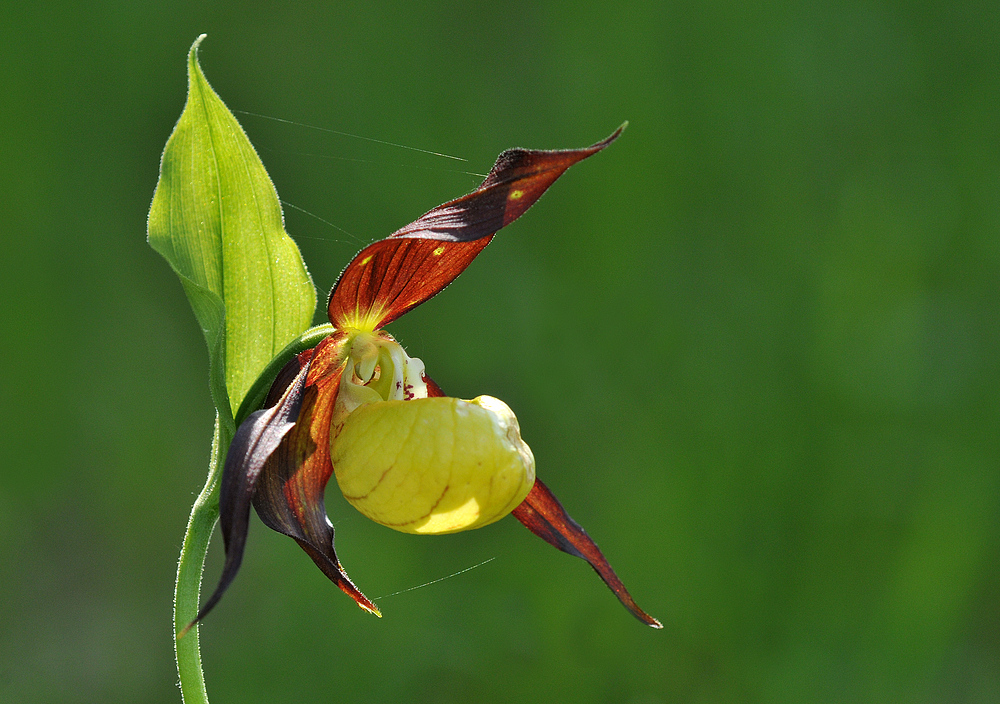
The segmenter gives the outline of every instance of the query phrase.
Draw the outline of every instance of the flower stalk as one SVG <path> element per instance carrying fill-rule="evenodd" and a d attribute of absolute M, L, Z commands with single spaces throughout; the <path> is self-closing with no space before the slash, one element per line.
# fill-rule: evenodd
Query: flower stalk
<path fill-rule="evenodd" d="M 210 540 L 219 516 L 218 486 L 222 467 L 232 436 L 221 429 L 223 424 L 216 418 L 207 482 L 192 507 L 178 563 L 174 600 L 175 655 L 183 704 L 209 704 L 201 662 L 198 624 L 192 623 L 198 612 L 203 571 Z"/>

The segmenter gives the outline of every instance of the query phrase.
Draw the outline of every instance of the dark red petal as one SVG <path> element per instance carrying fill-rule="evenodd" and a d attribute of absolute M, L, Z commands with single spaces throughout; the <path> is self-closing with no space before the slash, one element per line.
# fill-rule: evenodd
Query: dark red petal
<path fill-rule="evenodd" d="M 314 348 L 298 353 L 295 358 L 285 365 L 277 375 L 270 388 L 263 404 L 264 409 L 270 407 L 276 404 L 279 398 L 283 395 L 284 391 L 301 371 L 308 366 L 316 349 Z"/>
<path fill-rule="evenodd" d="M 538 478 L 525 500 L 511 513 L 531 531 L 558 549 L 586 560 L 615 594 L 623 605 L 639 620 L 653 628 L 663 628 L 658 620 L 647 614 L 638 606 L 592 539 L 587 534 L 566 512 L 548 488 Z"/>
<path fill-rule="evenodd" d="M 374 328 L 381 327 L 438 293 L 460 274 L 488 243 L 493 234 L 522 215 L 567 168 L 610 145 L 622 131 L 624 125 L 606 139 L 588 148 L 556 151 L 512 149 L 502 153 L 484 182 L 472 193 L 434 208 L 412 223 L 362 250 L 344 270 L 331 292 L 328 304 L 329 319 L 336 327 L 355 326 L 364 321 Z"/>
<path fill-rule="evenodd" d="M 427 393 L 428 397 L 445 397 L 446 395 L 441 389 L 438 384 L 424 374 L 422 378 L 427 388 Z"/>
<path fill-rule="evenodd" d="M 201 608 L 193 624 L 203 618 L 215 606 L 238 572 L 244 551 L 248 529 L 251 500 L 257 481 L 266 462 L 288 432 L 293 428 L 300 411 L 308 369 L 308 355 L 302 363 L 302 355 L 286 365 L 273 385 L 268 407 L 253 413 L 240 425 L 228 450 L 220 485 L 220 522 L 225 548 L 226 559 L 220 581 L 214 592 Z"/>
<path fill-rule="evenodd" d="M 294 538 L 327 577 L 365 609 L 381 616 L 376 606 L 360 592 L 341 567 L 334 548 L 334 529 L 326 514 L 324 504 L 324 490 L 333 470 L 329 456 L 329 438 L 331 418 L 342 374 L 348 361 L 344 348 L 346 335 L 339 331 L 316 346 L 310 364 L 298 421 L 268 460 L 262 472 L 253 495 L 253 503 L 262 521 L 272 529 Z"/>

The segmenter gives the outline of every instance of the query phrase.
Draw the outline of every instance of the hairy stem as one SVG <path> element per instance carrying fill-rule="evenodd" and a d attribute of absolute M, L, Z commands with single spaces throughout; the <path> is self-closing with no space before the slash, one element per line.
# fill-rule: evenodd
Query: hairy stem
<path fill-rule="evenodd" d="M 202 491 L 194 503 L 189 519 L 178 564 L 174 603 L 175 652 L 183 704 L 209 704 L 202 670 L 199 639 L 199 628 L 197 624 L 186 630 L 198 613 L 202 574 L 211 535 L 219 516 L 218 485 L 226 452 L 232 439 L 216 418 L 208 478 Z"/>

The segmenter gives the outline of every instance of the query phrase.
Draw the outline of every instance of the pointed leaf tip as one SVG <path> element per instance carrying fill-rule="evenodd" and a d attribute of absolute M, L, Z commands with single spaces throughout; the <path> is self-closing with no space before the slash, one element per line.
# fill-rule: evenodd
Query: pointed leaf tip
<path fill-rule="evenodd" d="M 208 35 L 204 33 L 197 37 L 189 49 L 188 58 L 188 68 L 189 92 L 196 75 L 202 80 L 205 80 L 201 70 L 198 58 L 198 52 L 203 41 Z"/>
<path fill-rule="evenodd" d="M 285 232 L 280 204 L 273 184 L 241 126 L 209 84 L 199 66 L 197 53 L 204 34 L 193 42 L 188 57 L 188 93 L 186 105 L 166 145 L 148 221 L 148 243 L 168 261 L 181 280 L 209 346 L 213 398 L 224 420 L 232 423 L 233 413 L 268 362 L 288 343 L 310 326 L 315 308 L 315 290 L 296 245 Z"/>
<path fill-rule="evenodd" d="M 196 39 L 193 43 L 189 51 L 189 58 L 196 55 L 198 49 L 203 41 L 207 37 L 207 33 L 201 33 Z"/>

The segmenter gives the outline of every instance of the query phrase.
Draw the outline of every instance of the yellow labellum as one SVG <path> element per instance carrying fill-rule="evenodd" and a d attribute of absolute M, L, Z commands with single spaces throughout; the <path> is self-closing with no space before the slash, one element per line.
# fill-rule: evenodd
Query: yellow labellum
<path fill-rule="evenodd" d="M 516 417 L 505 403 L 489 396 L 481 396 L 471 401 L 439 397 L 399 401 L 378 401 L 362 405 L 348 415 L 337 437 L 331 439 L 331 457 L 340 489 L 351 504 L 370 519 L 399 531 L 424 534 L 456 532 L 486 525 L 502 518 L 520 504 L 531 488 L 535 479 L 533 454 L 521 438 Z"/>

